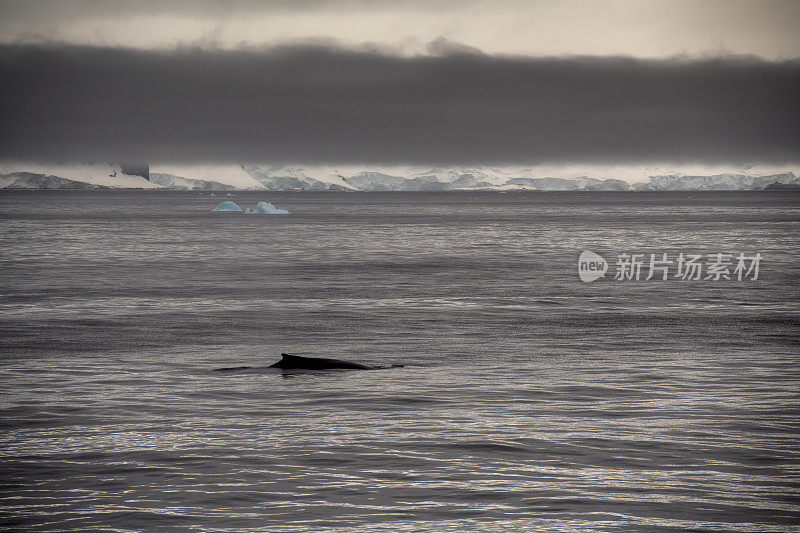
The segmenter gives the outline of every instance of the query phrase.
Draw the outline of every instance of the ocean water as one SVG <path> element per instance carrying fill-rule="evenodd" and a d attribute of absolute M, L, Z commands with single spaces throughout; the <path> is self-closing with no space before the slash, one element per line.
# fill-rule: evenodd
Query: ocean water
<path fill-rule="evenodd" d="M 11 531 L 201 531 L 205 532 L 308 531 L 646 531 L 783 532 L 800 531 L 800 194 L 789 192 L 595 193 L 586 192 L 342 193 L 226 193 L 2 191 L 0 200 L 0 529 Z M 618 253 L 762 253 L 758 280 L 615 280 L 613 274 Z M 284 352 L 406 367 L 380 370 L 283 373 L 267 367 Z M 597 251 L 611 263 L 607 277 L 588 284 L 579 280 L 577 265 L 581 250 Z M 250 208 L 263 199 L 292 212 L 291 216 L 254 216 L 210 212 L 223 199 Z M 242 365 L 251 369 L 222 373 L 214 369 Z"/>

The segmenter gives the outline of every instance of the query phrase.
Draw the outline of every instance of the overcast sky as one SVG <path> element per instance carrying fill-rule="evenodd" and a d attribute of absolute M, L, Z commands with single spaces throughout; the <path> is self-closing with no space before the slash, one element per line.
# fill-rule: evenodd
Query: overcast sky
<path fill-rule="evenodd" d="M 484 1 L 216 1 L 0 0 L 0 158 L 181 160 L 427 163 L 536 163 L 555 161 L 793 162 L 799 160 L 800 31 L 800 2 L 792 1 Z"/>
<path fill-rule="evenodd" d="M 624 55 L 638 57 L 660 57 L 676 55 L 752 54 L 773 60 L 800 57 L 800 39 L 797 25 L 800 20 L 800 2 L 791 0 L 353 0 L 0 0 L 0 40 L 4 42 L 44 39 L 98 45 L 149 47 L 173 47 L 178 44 L 213 43 L 220 46 L 273 45 L 287 40 L 315 38 L 334 39 L 346 44 L 374 43 L 411 53 L 423 51 L 428 42 L 441 38 L 470 45 L 486 52 L 531 55 Z"/>

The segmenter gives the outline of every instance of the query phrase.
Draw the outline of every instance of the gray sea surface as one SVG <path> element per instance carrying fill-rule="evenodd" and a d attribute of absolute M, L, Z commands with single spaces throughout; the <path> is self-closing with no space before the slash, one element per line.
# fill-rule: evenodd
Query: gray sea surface
<path fill-rule="evenodd" d="M 399 193 L 253 192 L 220 193 L 123 191 L 1 191 L 0 210 L 0 529 L 11 531 L 94 531 L 313 532 L 328 531 L 614 531 L 800 532 L 800 194 L 796 192 L 691 192 L 669 193 L 521 192 Z M 758 279 L 680 280 L 615 280 L 614 263 L 620 253 L 709 253 L 762 253 Z M 268 368 L 283 352 L 405 367 L 363 371 L 289 372 Z M 606 277 L 587 284 L 578 278 L 578 256 L 585 249 L 601 254 L 611 263 Z M 292 212 L 285 216 L 210 212 L 225 199 L 250 208 L 263 199 Z M 252 368 L 227 372 L 214 371 L 232 365 Z"/>

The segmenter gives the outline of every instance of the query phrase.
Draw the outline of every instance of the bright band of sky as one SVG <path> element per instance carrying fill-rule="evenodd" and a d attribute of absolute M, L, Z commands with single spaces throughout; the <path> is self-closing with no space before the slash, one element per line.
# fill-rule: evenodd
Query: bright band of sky
<path fill-rule="evenodd" d="M 430 43 L 443 38 L 492 54 L 541 55 L 620 55 L 651 58 L 681 55 L 696 56 L 750 54 L 773 60 L 800 57 L 800 2 L 793 0 L 611 0 L 607 1 L 577 0 L 422 1 L 418 0 L 375 1 L 331 0 L 327 1 L 177 0 L 6 0 L 0 1 L 0 42 L 62 41 L 67 43 L 145 48 L 172 48 L 176 46 L 201 45 L 234 48 L 242 46 L 268 46 L 298 40 L 334 40 L 346 46 L 372 45 L 403 54 L 425 53 Z"/>

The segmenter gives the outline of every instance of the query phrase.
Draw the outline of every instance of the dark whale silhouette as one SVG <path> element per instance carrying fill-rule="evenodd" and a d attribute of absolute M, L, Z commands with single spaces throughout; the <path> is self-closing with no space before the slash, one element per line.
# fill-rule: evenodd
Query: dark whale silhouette
<path fill-rule="evenodd" d="M 370 367 L 362 364 L 334 359 L 298 356 L 285 353 L 281 354 L 282 359 L 276 363 L 270 366 L 270 368 L 292 369 L 307 369 L 311 370 L 328 369 L 371 369 L 379 367 Z"/>
<path fill-rule="evenodd" d="M 348 369 L 371 370 L 403 367 L 405 365 L 399 364 L 395 364 L 387 366 L 369 366 L 358 363 L 335 359 L 299 356 L 285 353 L 281 353 L 281 360 L 269 366 L 268 368 L 279 368 L 285 370 L 315 370 L 338 369 Z M 238 366 L 236 367 L 227 367 L 215 369 L 215 371 L 222 372 L 242 370 L 246 370 L 254 368 L 250 366 Z"/>
<path fill-rule="evenodd" d="M 248 366 L 240 366 L 236 367 L 226 367 L 214 369 L 215 371 L 222 372 L 231 371 L 242 370 L 251 369 L 254 367 Z"/>

